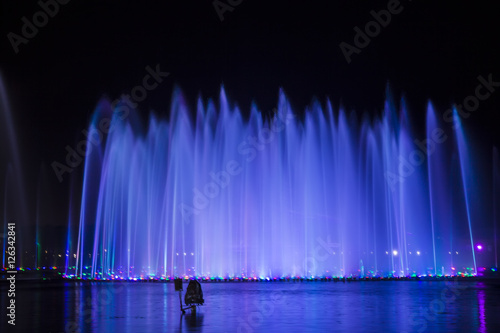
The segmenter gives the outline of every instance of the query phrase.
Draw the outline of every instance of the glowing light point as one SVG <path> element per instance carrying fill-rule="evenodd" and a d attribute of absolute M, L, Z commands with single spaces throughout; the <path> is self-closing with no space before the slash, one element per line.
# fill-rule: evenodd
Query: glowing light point
<path fill-rule="evenodd" d="M 340 110 L 335 112 L 335 122 L 318 105 L 314 105 L 314 115 L 287 127 L 287 134 L 273 153 L 260 156 L 260 162 L 244 170 L 239 178 L 260 180 L 256 182 L 236 182 L 217 204 L 211 204 L 206 227 L 197 231 L 178 223 L 178 217 L 168 218 L 177 208 L 169 203 L 191 198 L 191 189 L 196 190 L 193 200 L 207 202 L 224 189 L 231 171 L 239 172 L 238 163 L 227 163 L 225 172 L 220 169 L 226 157 L 234 155 L 233 143 L 252 138 L 254 147 L 244 151 L 260 150 L 272 139 L 263 123 L 243 120 L 221 91 L 220 109 L 199 103 L 200 126 L 191 127 L 188 109 L 171 121 L 153 116 L 143 130 L 133 119 L 141 117 L 130 116 L 126 122 L 120 122 L 98 155 L 94 152 L 88 155 L 82 187 L 78 241 L 70 242 L 70 234 L 77 234 L 68 228 L 68 248 L 77 244 L 79 253 L 72 255 L 76 260 L 69 260 L 70 250 L 66 252 L 66 266 L 73 264 L 75 279 L 106 280 L 115 279 L 142 280 L 175 278 L 213 280 L 246 280 L 275 281 L 290 277 L 302 280 L 345 277 L 377 278 L 412 276 L 443 276 L 451 260 L 459 266 L 476 264 L 476 257 L 484 255 L 482 243 L 473 243 L 466 179 L 474 175 L 462 162 L 470 159 L 460 127 L 456 131 L 457 142 L 449 147 L 458 158 L 445 167 L 461 170 L 463 190 L 462 194 L 449 193 L 443 198 L 430 195 L 440 192 L 442 173 L 447 170 L 436 163 L 428 163 L 427 169 L 412 176 L 418 186 L 415 200 L 402 200 L 387 194 L 387 184 L 372 179 L 373 171 L 384 170 L 387 161 L 397 161 L 399 152 L 406 149 L 407 137 L 411 138 L 411 126 L 399 126 L 394 118 L 384 116 L 373 123 L 360 119 L 360 130 L 350 128 L 347 114 Z M 449 204 L 466 206 L 455 215 L 467 214 L 470 242 L 463 258 L 445 257 L 445 248 L 440 248 L 437 259 L 434 230 L 448 230 L 455 212 L 449 210 Z M 373 223 L 378 246 L 369 252 L 366 246 L 372 242 L 356 245 L 352 241 L 360 240 L 358 233 L 370 225 L 370 221 L 383 221 L 392 215 L 393 199 L 398 208 L 394 213 L 404 212 L 405 220 L 400 223 Z M 328 253 L 339 259 L 311 270 L 296 265 L 296 260 L 316 248 L 318 240 Z M 432 234 L 425 232 L 413 234 L 397 227 L 408 225 L 409 232 L 431 216 Z M 341 208 L 329 204 L 316 214 L 317 202 L 323 198 L 340 198 Z M 436 112 L 428 107 L 427 131 L 432 132 L 439 124 Z M 195 252 L 172 252 L 180 248 L 197 250 L 197 259 L 181 258 Z M 262 202 L 269 203 L 262 215 L 250 211 Z M 280 93 L 279 109 L 290 109 L 286 97 Z M 42 250 L 37 242 L 36 266 L 51 261 L 38 258 Z M 261 112 L 252 107 L 248 119 L 259 119 Z M 402 246 L 402 258 L 388 258 L 399 256 L 399 249 L 380 251 L 380 248 Z M 425 246 L 425 258 L 415 259 L 413 255 L 421 256 L 421 251 L 413 250 L 417 246 Z M 324 146 L 314 144 L 318 138 L 335 143 Z M 448 236 L 461 239 L 463 227 Z M 307 185 L 303 187 L 303 171 L 311 175 Z M 260 130 L 260 143 L 248 135 Z M 300 226 L 303 221 L 310 221 L 305 234 Z M 175 105 L 185 105 L 181 97 L 174 97 Z M 477 238 L 492 247 L 492 238 Z M 490 257 L 481 259 L 483 265 L 492 265 Z M 283 232 L 273 232 L 262 242 L 260 236 L 274 230 Z M 62 257 L 63 252 L 51 249 L 54 257 Z M 392 229 L 393 225 L 403 238 L 395 238 Z M 358 209 L 350 219 L 344 212 Z M 430 156 L 430 151 L 418 158 L 423 161 Z M 443 245 L 452 244 L 446 233 Z M 273 253 L 283 255 L 282 260 L 275 260 Z M 436 152 L 438 161 L 448 156 Z M 340 228 L 328 226 L 331 219 Z M 93 119 L 88 132 L 96 129 Z M 476 273 L 476 268 L 467 270 L 465 274 Z M 208 172 L 214 182 L 206 183 Z M 430 205 L 420 210 L 421 201 Z M 297 167 L 307 160 L 306 169 Z M 379 255 L 384 252 L 388 256 L 383 261 Z M 219 131 L 219 125 L 232 130 Z M 389 216 L 383 207 L 392 208 Z M 101 111 L 97 111 L 94 119 L 99 119 Z M 352 161 L 345 165 L 334 161 Z M 283 197 L 277 205 L 270 204 Z M 459 269 L 452 266 L 453 275 Z M 240 264 L 252 269 L 241 269 Z M 267 227 L 271 221 L 275 227 Z M 125 161 L 134 161 L 132 166 Z"/>

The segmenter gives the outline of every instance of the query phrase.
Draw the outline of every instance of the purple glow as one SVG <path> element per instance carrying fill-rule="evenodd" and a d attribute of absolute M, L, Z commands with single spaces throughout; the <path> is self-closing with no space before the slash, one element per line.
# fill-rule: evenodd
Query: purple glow
<path fill-rule="evenodd" d="M 480 244 L 479 244 L 476 246 L 477 250 L 481 251 L 483 248 L 484 247 Z"/>
<path fill-rule="evenodd" d="M 448 140 L 436 129 L 443 125 L 430 103 L 427 112 L 428 139 L 417 141 L 403 105 L 399 115 L 390 101 L 386 102 L 382 118 L 355 123 L 342 109 L 334 112 L 331 105 L 314 104 L 303 119 L 295 117 L 284 94 L 280 94 L 276 117 L 271 124 L 264 122 L 256 107 L 252 107 L 249 118 L 245 120 L 238 109 L 229 104 L 222 89 L 218 109 L 212 101 L 205 105 L 199 99 L 196 112 L 189 112 L 180 92 L 174 95 L 169 121 L 150 116 L 146 127 L 132 110 L 125 120 L 120 119 L 124 112 L 115 112 L 112 122 L 113 130 L 102 145 L 95 146 L 86 157 L 81 209 L 78 252 L 75 275 L 134 278 L 184 276 L 263 279 L 277 277 L 358 276 L 362 270 L 366 276 L 404 276 L 454 273 L 449 258 L 450 247 L 461 243 L 469 246 L 453 262 L 454 267 L 474 266 L 469 230 L 478 219 L 465 208 L 461 179 L 467 179 L 472 171 L 460 162 L 469 160 L 467 150 L 461 150 L 462 161 L 449 157 L 458 151 L 455 140 Z M 109 103 L 101 101 L 88 133 L 96 131 L 100 120 L 112 114 Z M 462 174 L 450 174 L 450 170 L 461 170 Z M 465 134 L 461 131 L 461 143 L 465 142 Z"/>

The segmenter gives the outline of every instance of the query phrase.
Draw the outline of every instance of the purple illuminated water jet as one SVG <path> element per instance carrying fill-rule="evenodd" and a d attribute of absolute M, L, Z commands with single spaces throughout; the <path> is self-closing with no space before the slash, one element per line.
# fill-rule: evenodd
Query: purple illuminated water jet
<path fill-rule="evenodd" d="M 404 102 L 398 113 L 389 99 L 381 117 L 374 120 L 350 118 L 344 110 L 334 111 L 329 102 L 324 106 L 314 103 L 301 119 L 295 116 L 284 94 L 280 92 L 275 117 L 266 123 L 255 105 L 251 107 L 249 118 L 245 119 L 237 108 L 229 104 L 222 89 L 218 106 L 210 100 L 206 105 L 200 98 L 195 112 L 190 112 L 179 92 L 174 93 L 169 120 L 161 120 L 152 114 L 144 127 L 134 111 L 126 112 L 121 104 L 113 112 L 108 102 L 100 102 L 89 129 L 89 146 L 93 148 L 86 156 L 77 250 L 76 275 L 97 278 L 171 277 L 175 276 L 263 278 L 267 277 L 368 276 L 402 276 L 428 274 L 456 274 L 455 268 L 475 266 L 472 232 L 477 219 L 467 195 L 466 181 L 475 172 L 464 164 L 467 159 L 466 138 L 462 128 L 449 132 L 430 103 L 427 110 L 427 129 L 425 138 L 411 127 Z M 105 140 L 98 140 L 99 124 L 105 117 L 112 117 L 112 129 Z"/>

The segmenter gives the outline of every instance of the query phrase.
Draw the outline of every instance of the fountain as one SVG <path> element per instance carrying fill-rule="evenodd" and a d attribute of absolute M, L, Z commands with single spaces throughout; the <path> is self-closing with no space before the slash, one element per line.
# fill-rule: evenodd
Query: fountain
<path fill-rule="evenodd" d="M 98 279 L 137 279 L 185 277 L 260 279 L 290 277 L 395 276 L 477 274 L 473 234 L 482 227 L 479 203 L 491 200 L 491 195 L 482 191 L 471 193 L 469 183 L 477 171 L 465 162 L 471 157 L 465 130 L 458 120 L 455 130 L 448 131 L 430 102 L 427 108 L 425 139 L 411 125 L 405 103 L 397 111 L 389 95 L 381 116 L 372 120 L 365 116 L 360 119 L 342 109 L 334 110 L 329 101 L 324 105 L 314 102 L 301 118 L 294 114 L 285 95 L 281 90 L 273 118 L 265 120 L 254 104 L 247 119 L 237 107 L 229 103 L 222 88 L 218 103 L 199 99 L 195 112 L 189 110 L 180 91 L 174 91 L 169 120 L 151 114 L 146 124 L 124 103 L 113 108 L 106 99 L 99 103 L 89 128 L 80 213 L 75 270 L 67 275 Z M 111 118 L 111 128 L 102 130 L 101 125 Z M 494 244 L 491 232 L 487 242 Z"/>
<path fill-rule="evenodd" d="M 0 73 L 0 157 L 0 182 L 1 194 L 0 207 L 2 223 L 2 227 L 0 235 L 1 247 L 3 251 L 2 258 L 2 268 L 7 267 L 6 261 L 7 229 L 8 223 L 15 223 L 16 237 L 16 268 L 20 266 L 33 265 L 33 259 L 30 254 L 34 253 L 35 245 L 35 238 L 32 230 L 29 225 L 29 211 L 27 207 L 26 198 L 22 159 L 17 136 L 15 123 L 13 118 L 6 88 L 2 75 Z"/>

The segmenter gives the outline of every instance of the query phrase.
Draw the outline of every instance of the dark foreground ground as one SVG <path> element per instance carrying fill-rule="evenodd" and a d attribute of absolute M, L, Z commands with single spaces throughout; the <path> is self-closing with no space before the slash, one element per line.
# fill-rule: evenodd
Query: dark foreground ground
<path fill-rule="evenodd" d="M 0 284 L 1 314 L 1 332 L 185 332 L 333 332 L 443 332 L 447 331 L 470 332 L 495 332 L 500 330 L 500 284 L 497 280 L 445 282 L 441 281 L 391 281 L 344 283 L 322 282 L 202 283 L 206 303 L 194 315 L 189 311 L 182 316 L 179 309 L 179 298 L 172 283 L 121 283 L 59 281 L 27 282 L 17 282 L 15 296 L 15 326 L 7 325 L 8 285 L 4 283 Z"/>

